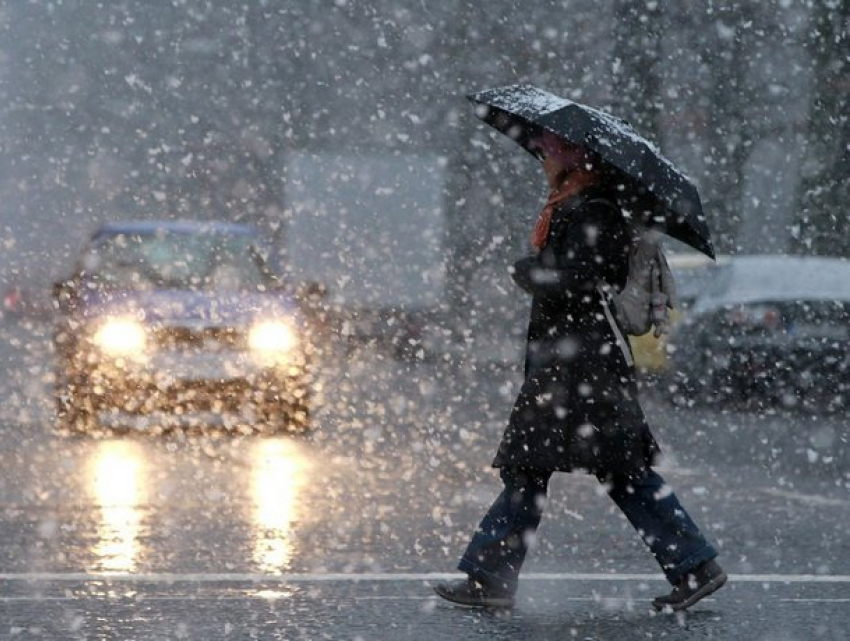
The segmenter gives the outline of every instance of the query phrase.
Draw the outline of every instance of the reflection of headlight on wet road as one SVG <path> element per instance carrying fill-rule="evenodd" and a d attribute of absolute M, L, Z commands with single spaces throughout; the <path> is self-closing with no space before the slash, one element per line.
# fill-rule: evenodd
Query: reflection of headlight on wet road
<path fill-rule="evenodd" d="M 110 319 L 100 326 L 95 333 L 93 339 L 95 344 L 106 353 L 113 356 L 130 356 L 142 354 L 146 347 L 146 335 L 145 330 L 141 323 L 128 319 Z"/>
<path fill-rule="evenodd" d="M 292 560 L 294 539 L 291 525 L 304 517 L 298 514 L 298 508 L 303 507 L 296 499 L 304 482 L 308 466 L 308 462 L 301 452 L 288 441 L 260 441 L 255 445 L 252 454 L 253 461 L 251 485 L 250 489 L 254 504 L 253 519 L 255 524 L 254 541 L 254 561 L 263 573 L 278 573 L 288 570 Z"/>
<path fill-rule="evenodd" d="M 143 452 L 137 444 L 117 441 L 106 441 L 98 444 L 89 466 L 89 471 L 92 495 L 95 505 L 100 508 L 101 520 L 98 527 L 97 540 L 92 550 L 95 563 L 94 570 L 106 572 L 131 572 L 135 570 L 140 550 L 139 538 L 142 532 L 142 506 L 147 499 L 146 492 L 149 481 Z"/>
<path fill-rule="evenodd" d="M 282 355 L 293 349 L 298 341 L 294 331 L 287 323 L 280 321 L 263 321 L 253 326 L 249 332 L 248 341 L 251 350 L 261 355 Z"/>

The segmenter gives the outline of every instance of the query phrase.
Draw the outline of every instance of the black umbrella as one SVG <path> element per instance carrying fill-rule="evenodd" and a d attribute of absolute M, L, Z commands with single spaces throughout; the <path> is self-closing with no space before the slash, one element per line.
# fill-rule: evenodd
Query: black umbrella
<path fill-rule="evenodd" d="M 713 258 L 714 251 L 698 191 L 689 178 L 664 157 L 656 147 L 637 133 L 624 121 L 602 111 L 557 96 L 530 85 L 522 84 L 482 91 L 467 97 L 476 105 L 476 115 L 490 125 L 513 139 L 538 158 L 541 151 L 530 143 L 546 129 L 569 142 L 584 146 L 621 175 L 631 194 L 640 195 L 635 210 L 641 222 L 657 228 Z"/>

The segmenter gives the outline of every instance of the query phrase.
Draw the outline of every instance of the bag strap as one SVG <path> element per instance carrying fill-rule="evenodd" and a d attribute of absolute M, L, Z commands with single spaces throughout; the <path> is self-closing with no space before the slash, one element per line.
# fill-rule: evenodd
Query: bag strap
<path fill-rule="evenodd" d="M 589 198 L 584 204 L 601 204 L 606 206 L 614 211 L 619 214 L 621 210 L 617 204 L 613 200 L 603 197 L 596 196 L 598 197 Z"/>
<path fill-rule="evenodd" d="M 634 366 L 634 358 L 630 342 L 625 337 L 621 327 L 616 317 L 611 308 L 612 302 L 609 292 L 605 291 L 600 285 L 596 289 L 600 297 L 600 301 L 603 309 L 603 313 L 610 326 L 615 337 L 615 342 L 620 349 L 628 366 Z"/>

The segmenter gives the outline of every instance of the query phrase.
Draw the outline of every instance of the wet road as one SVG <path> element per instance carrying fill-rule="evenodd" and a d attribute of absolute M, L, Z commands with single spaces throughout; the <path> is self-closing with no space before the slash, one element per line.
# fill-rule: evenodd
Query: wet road
<path fill-rule="evenodd" d="M 674 409 L 646 392 L 646 411 L 667 455 L 662 470 L 694 517 L 720 546 L 724 566 L 733 576 L 729 586 L 683 617 L 650 614 L 648 602 L 666 586 L 633 530 L 591 477 L 558 475 L 553 479 L 547 513 L 525 571 L 517 608 L 510 614 L 473 612 L 443 604 L 431 596 L 429 585 L 451 574 L 468 535 L 499 487 L 489 462 L 515 392 L 518 372 L 478 363 L 458 370 L 433 364 L 406 365 L 367 351 L 333 359 L 325 378 L 325 398 L 314 437 L 268 437 L 223 430 L 176 427 L 163 433 L 70 437 L 57 434 L 52 423 L 44 327 L 25 329 L 5 324 L 0 356 L 6 372 L 0 421 L 0 638 L 76 639 L 272 639 L 661 638 L 844 639 L 850 619 L 850 505 L 846 417 Z"/>

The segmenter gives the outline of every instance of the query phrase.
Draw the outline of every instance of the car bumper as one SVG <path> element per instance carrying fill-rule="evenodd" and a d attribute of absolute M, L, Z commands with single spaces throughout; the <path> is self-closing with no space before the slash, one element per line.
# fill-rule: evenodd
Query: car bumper
<path fill-rule="evenodd" d="M 837 344 L 789 348 L 766 344 L 758 345 L 750 344 L 715 352 L 712 359 L 715 373 L 722 373 L 727 377 L 742 382 L 748 382 L 765 386 L 793 386 L 800 389 L 819 388 L 827 391 L 850 392 L 850 346 Z"/>
<path fill-rule="evenodd" d="M 231 411 L 250 403 L 260 405 L 276 403 L 304 404 L 311 386 L 310 373 L 306 356 L 298 355 L 276 363 L 265 363 L 246 353 L 169 352 L 156 354 L 143 359 L 112 360 L 90 357 L 77 360 L 77 365 L 71 365 L 71 375 L 78 380 L 84 380 L 90 397 L 99 406 L 114 406 L 129 412 L 146 412 L 179 408 L 190 410 Z"/>

